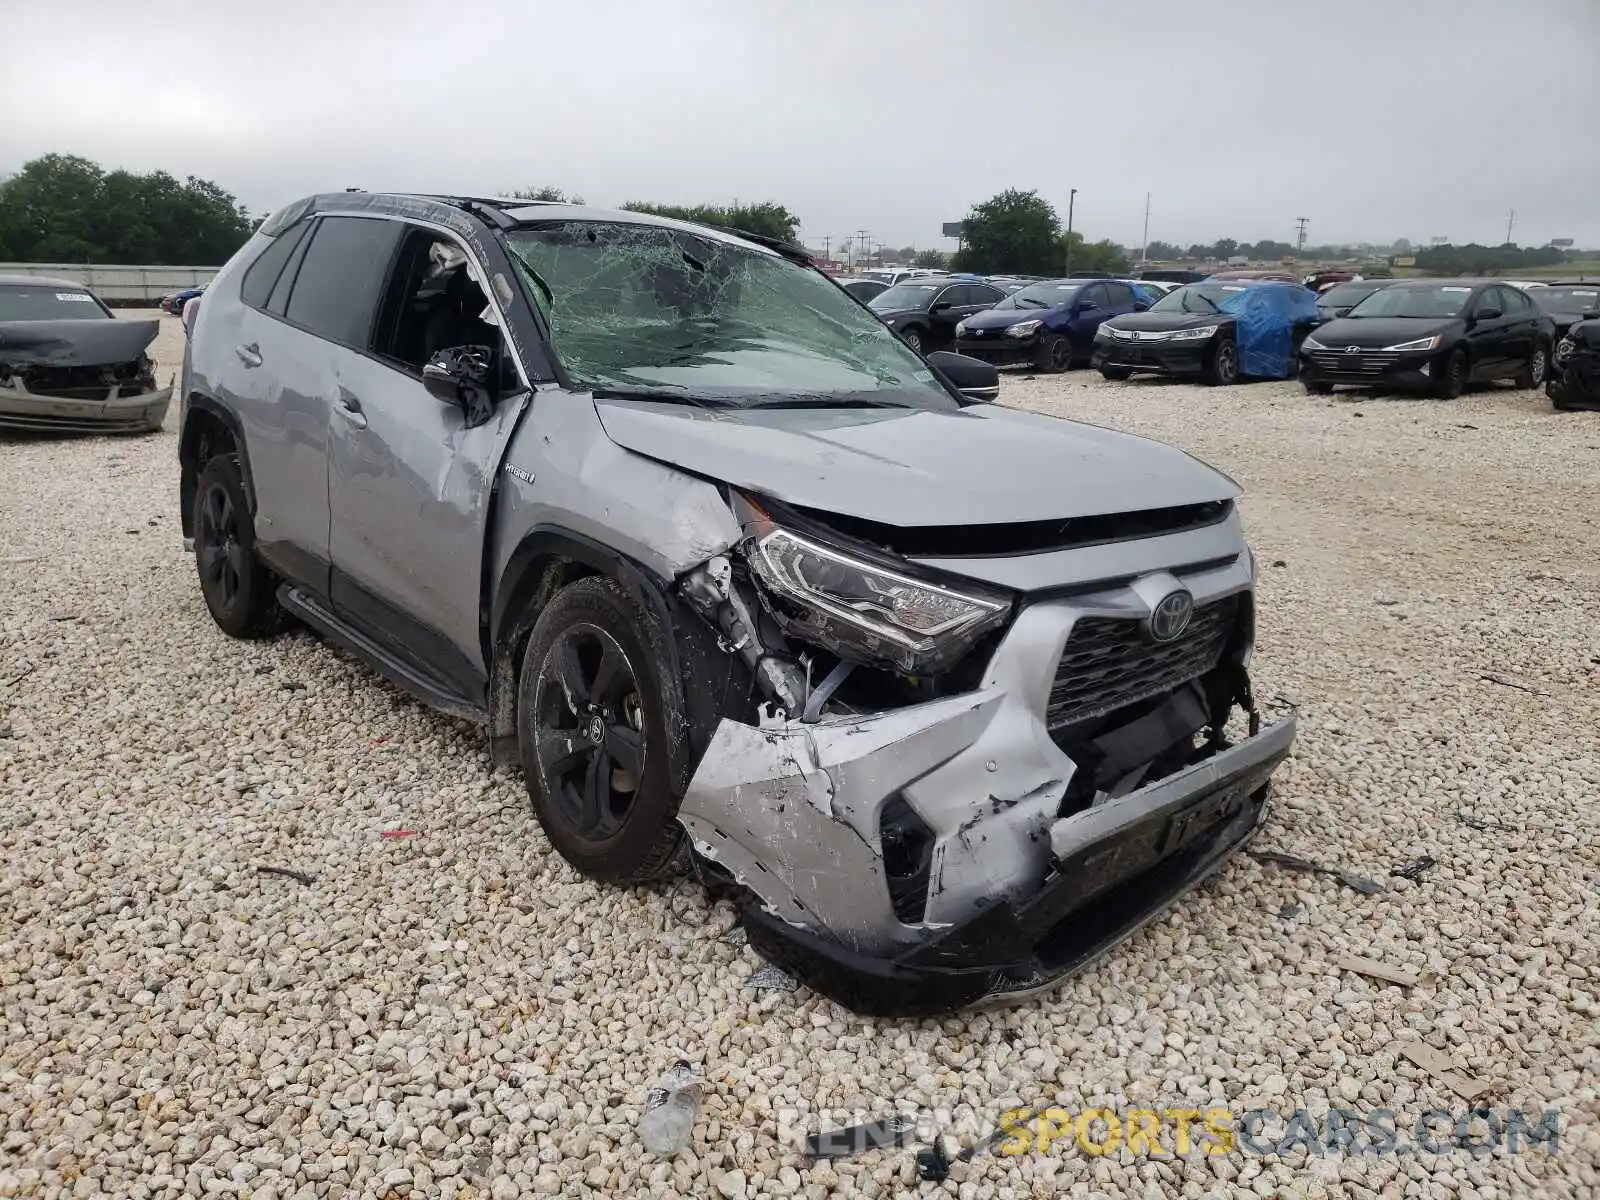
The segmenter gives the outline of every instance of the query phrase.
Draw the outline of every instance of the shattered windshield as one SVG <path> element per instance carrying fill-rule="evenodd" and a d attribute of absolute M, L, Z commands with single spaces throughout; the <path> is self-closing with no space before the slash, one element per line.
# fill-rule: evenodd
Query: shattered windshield
<path fill-rule="evenodd" d="M 108 315 L 88 292 L 36 285 L 0 285 L 0 321 L 28 321 L 94 319 L 108 319 Z"/>
<path fill-rule="evenodd" d="M 672 227 L 630 222 L 562 221 L 524 225 L 506 235 L 512 256 L 549 324 L 554 349 L 567 373 L 584 387 L 628 394 L 744 406 L 796 401 L 848 405 L 896 405 L 952 409 L 958 406 L 925 364 L 895 334 L 822 275 L 752 245 Z"/>

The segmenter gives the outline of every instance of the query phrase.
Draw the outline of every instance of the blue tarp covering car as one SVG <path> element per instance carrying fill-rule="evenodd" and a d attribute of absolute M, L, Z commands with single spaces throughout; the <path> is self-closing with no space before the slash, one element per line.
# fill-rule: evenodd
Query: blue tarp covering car
<path fill-rule="evenodd" d="M 1315 293 L 1299 283 L 1261 282 L 1233 294 L 1219 304 L 1219 311 L 1234 316 L 1240 373 L 1247 376 L 1280 379 L 1289 377 L 1293 371 L 1297 349 L 1295 331 L 1297 326 L 1308 328 L 1318 322 Z"/>

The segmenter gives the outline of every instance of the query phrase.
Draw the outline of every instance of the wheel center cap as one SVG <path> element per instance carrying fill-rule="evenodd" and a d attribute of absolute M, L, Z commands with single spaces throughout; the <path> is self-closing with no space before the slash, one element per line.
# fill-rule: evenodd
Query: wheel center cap
<path fill-rule="evenodd" d="M 588 723 L 587 734 L 592 743 L 599 746 L 604 740 L 605 727 L 602 718 L 598 716 L 593 716 Z"/>

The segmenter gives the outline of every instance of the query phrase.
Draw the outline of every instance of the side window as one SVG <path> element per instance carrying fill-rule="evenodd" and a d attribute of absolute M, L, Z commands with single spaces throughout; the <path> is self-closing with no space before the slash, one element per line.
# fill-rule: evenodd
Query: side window
<path fill-rule="evenodd" d="M 1521 316 L 1526 316 L 1532 308 L 1532 302 L 1529 296 L 1519 288 L 1509 285 L 1502 285 L 1498 290 L 1502 293 L 1504 302 L 1503 306 L 1505 313 Z"/>
<path fill-rule="evenodd" d="M 956 306 L 964 304 L 965 287 L 961 285 L 952 285 L 941 290 L 934 298 L 930 305 L 930 312 L 934 306 L 945 304 Z"/>
<path fill-rule="evenodd" d="M 1109 303 L 1112 307 L 1131 307 L 1137 297 L 1129 285 L 1118 282 L 1112 282 L 1104 285 L 1107 291 Z"/>
<path fill-rule="evenodd" d="M 1003 297 L 1003 293 L 987 285 L 981 284 L 971 284 L 968 289 L 970 296 L 968 303 L 972 305 L 986 306 L 994 304 Z"/>
<path fill-rule="evenodd" d="M 371 346 L 373 354 L 419 378 L 424 364 L 439 350 L 463 346 L 487 346 L 497 353 L 502 343 L 499 329 L 482 318 L 490 303 L 469 269 L 467 254 L 452 238 L 425 228 L 409 226 L 380 297 Z"/>
<path fill-rule="evenodd" d="M 287 320 L 327 340 L 362 349 L 367 348 L 380 288 L 387 275 L 402 228 L 398 221 L 334 216 L 319 220 L 292 286 L 285 312 Z"/>
<path fill-rule="evenodd" d="M 303 239 L 311 224 L 309 220 L 298 223 L 271 240 L 245 272 L 240 287 L 240 296 L 244 303 L 254 308 L 264 308 L 287 263 Z"/>
<path fill-rule="evenodd" d="M 312 222 L 306 221 L 306 236 L 302 236 L 273 287 L 265 309 L 270 314 L 280 318 L 284 317 L 289 296 L 311 240 L 309 235 Z"/>
<path fill-rule="evenodd" d="M 1489 308 L 1498 308 L 1505 312 L 1505 303 L 1500 294 L 1501 289 L 1497 287 L 1487 287 L 1480 294 L 1473 306 L 1473 313 L 1480 314 Z"/>
<path fill-rule="evenodd" d="M 1108 302 L 1105 285 L 1097 283 L 1085 288 L 1080 300 L 1080 309 L 1093 305 L 1101 309 L 1105 308 Z"/>

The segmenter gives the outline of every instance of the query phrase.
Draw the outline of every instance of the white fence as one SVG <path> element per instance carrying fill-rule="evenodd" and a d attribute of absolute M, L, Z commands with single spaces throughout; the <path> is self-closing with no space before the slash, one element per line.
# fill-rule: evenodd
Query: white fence
<path fill-rule="evenodd" d="M 210 282 L 221 267 L 134 265 L 96 265 L 45 263 L 0 263 L 0 274 L 42 276 L 72 280 L 85 285 L 109 305 L 154 305 L 163 295 Z"/>

